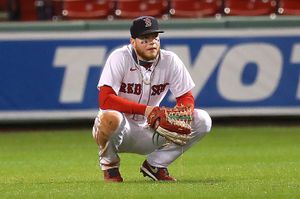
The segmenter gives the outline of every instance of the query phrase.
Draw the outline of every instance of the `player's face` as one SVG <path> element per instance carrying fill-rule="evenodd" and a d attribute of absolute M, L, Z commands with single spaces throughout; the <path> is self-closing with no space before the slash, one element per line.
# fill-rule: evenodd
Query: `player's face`
<path fill-rule="evenodd" d="M 145 35 L 141 36 L 138 38 L 134 39 L 134 40 L 132 43 L 139 57 L 146 61 L 152 60 L 156 58 L 160 50 L 160 41 L 158 33 L 152 33 Z"/>

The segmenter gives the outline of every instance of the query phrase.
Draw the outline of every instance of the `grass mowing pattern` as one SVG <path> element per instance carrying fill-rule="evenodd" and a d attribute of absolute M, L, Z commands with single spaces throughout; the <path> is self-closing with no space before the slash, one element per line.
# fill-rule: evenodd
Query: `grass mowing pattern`
<path fill-rule="evenodd" d="M 121 154 L 121 172 L 125 182 L 120 184 L 104 183 L 97 164 L 97 148 L 91 136 L 90 130 L 64 130 L 17 133 L 9 132 L 0 134 L 0 198 L 99 198 L 103 199 L 120 198 L 220 198 L 300 198 L 300 127 L 219 127 L 213 128 L 212 132 L 171 165 L 168 171 L 180 181 L 173 183 L 156 183 L 142 176 L 139 172 L 139 168 L 145 157 L 133 154 Z"/>

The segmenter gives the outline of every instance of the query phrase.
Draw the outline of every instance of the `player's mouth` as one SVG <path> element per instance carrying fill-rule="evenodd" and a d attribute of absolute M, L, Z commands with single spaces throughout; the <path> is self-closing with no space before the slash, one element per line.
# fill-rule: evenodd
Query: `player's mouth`
<path fill-rule="evenodd" d="M 146 49 L 149 51 L 153 51 L 158 49 L 154 47 Z"/>

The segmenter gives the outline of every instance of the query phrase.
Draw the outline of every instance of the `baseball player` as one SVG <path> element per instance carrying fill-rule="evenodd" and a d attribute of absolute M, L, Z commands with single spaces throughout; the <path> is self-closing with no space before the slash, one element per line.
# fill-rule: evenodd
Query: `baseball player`
<path fill-rule="evenodd" d="M 203 110 L 194 108 L 194 98 L 191 91 L 195 85 L 191 77 L 186 68 L 178 56 L 172 52 L 160 48 L 160 42 L 159 33 L 165 32 L 160 30 L 157 19 L 150 16 L 143 16 L 133 20 L 130 30 L 131 35 L 130 44 L 114 50 L 109 56 L 103 70 L 98 84 L 100 109 L 94 123 L 92 134 L 99 147 L 99 160 L 100 166 L 104 173 L 104 181 L 109 182 L 122 182 L 123 180 L 119 171 L 120 161 L 118 153 L 134 153 L 148 156 L 142 164 L 140 171 L 143 175 L 151 178 L 156 181 L 177 181 L 174 177 L 170 176 L 167 167 L 183 153 L 202 138 L 210 131 L 212 123 L 211 119 L 207 112 Z M 166 95 L 169 89 L 175 97 L 177 106 L 183 106 L 190 107 L 192 111 L 191 135 L 188 141 L 183 145 L 170 142 L 162 136 L 152 139 L 156 131 L 147 124 L 147 117 L 154 107 L 159 107 L 160 103 Z"/>

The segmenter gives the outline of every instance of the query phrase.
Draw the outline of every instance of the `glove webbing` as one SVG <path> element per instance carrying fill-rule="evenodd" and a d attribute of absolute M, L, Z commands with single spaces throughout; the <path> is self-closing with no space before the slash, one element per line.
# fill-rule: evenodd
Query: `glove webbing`
<path fill-rule="evenodd" d="M 175 132 L 171 132 L 159 126 L 153 134 L 152 138 L 152 142 L 155 144 L 154 140 L 156 136 L 156 146 L 158 143 L 159 136 L 161 136 L 165 138 L 166 140 L 182 146 L 186 144 L 192 137 L 191 135 L 181 134 L 179 134 Z"/>

